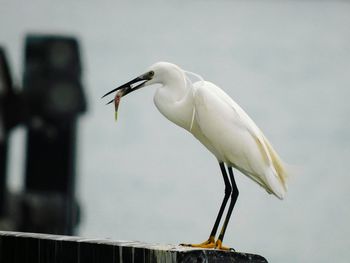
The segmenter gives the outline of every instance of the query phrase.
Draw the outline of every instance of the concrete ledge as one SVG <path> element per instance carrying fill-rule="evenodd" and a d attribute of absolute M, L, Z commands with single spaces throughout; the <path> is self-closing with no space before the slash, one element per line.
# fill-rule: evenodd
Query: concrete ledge
<path fill-rule="evenodd" d="M 214 263 L 219 262 L 248 263 L 265 263 L 268 261 L 261 256 L 251 254 L 232 252 L 228 252 L 211 249 L 196 249 L 173 245 L 148 244 L 140 242 L 120 241 L 93 239 L 88 239 L 79 237 L 26 233 L 0 231 L 0 263 L 35 263 L 39 262 L 44 263 L 82 263 L 113 263 L 117 262 L 124 263 L 136 263 L 159 262 L 163 263 L 188 262 L 203 262 Z"/>

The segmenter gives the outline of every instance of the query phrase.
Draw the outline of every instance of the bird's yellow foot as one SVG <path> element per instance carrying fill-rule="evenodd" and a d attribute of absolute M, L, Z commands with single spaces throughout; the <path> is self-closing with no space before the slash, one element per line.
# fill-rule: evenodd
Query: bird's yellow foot
<path fill-rule="evenodd" d="M 232 248 L 230 248 L 222 245 L 222 240 L 218 239 L 215 243 L 215 237 L 211 236 L 210 236 L 208 240 L 202 243 L 198 244 L 180 244 L 181 246 L 185 246 L 201 248 L 211 248 L 228 251 L 236 251 Z"/>
<path fill-rule="evenodd" d="M 216 237 L 210 236 L 208 240 L 202 243 L 198 244 L 180 244 L 181 246 L 185 246 L 201 248 L 214 248 L 216 247 L 215 238 Z"/>
<path fill-rule="evenodd" d="M 228 251 L 236 251 L 232 248 L 230 248 L 222 245 L 222 241 L 219 239 L 218 239 L 215 244 L 215 249 L 223 250 Z"/>

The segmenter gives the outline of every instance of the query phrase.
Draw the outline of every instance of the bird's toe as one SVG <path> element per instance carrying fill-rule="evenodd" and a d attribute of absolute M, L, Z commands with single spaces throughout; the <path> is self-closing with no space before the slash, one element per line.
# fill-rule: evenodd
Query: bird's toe
<path fill-rule="evenodd" d="M 230 251 L 234 252 L 235 250 L 235 249 L 224 246 L 223 245 L 221 240 L 219 239 L 218 239 L 215 244 L 214 248 L 217 249 L 221 250 Z"/>
<path fill-rule="evenodd" d="M 186 246 L 200 248 L 215 248 L 216 245 L 214 237 L 209 237 L 209 239 L 199 244 L 179 244 L 182 246 Z"/>

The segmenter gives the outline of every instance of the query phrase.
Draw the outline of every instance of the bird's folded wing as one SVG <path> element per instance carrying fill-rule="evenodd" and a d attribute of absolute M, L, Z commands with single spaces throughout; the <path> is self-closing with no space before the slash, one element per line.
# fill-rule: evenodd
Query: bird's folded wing
<path fill-rule="evenodd" d="M 285 173 L 282 162 L 270 144 L 256 125 L 240 106 L 231 99 L 227 94 L 210 82 L 205 82 L 205 84 L 197 88 L 194 97 L 196 112 L 196 121 L 198 126 L 203 134 L 217 149 L 224 159 L 229 160 L 235 167 L 239 169 L 249 177 L 261 185 L 270 192 L 277 192 L 276 187 L 283 188 L 278 191 L 282 192 L 286 190 L 285 181 Z"/>

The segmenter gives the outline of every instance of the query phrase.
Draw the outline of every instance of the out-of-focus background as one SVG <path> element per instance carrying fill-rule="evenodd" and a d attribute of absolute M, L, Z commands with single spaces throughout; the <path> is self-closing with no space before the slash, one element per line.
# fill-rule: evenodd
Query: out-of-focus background
<path fill-rule="evenodd" d="M 201 74 L 204 78 L 217 84 L 236 100 L 257 123 L 286 162 L 292 165 L 294 174 L 289 181 L 289 193 L 284 201 L 278 201 L 240 173 L 236 173 L 240 195 L 223 242 L 239 251 L 262 254 L 271 262 L 348 262 L 350 241 L 349 177 L 347 169 L 350 151 L 349 99 L 350 67 L 350 3 L 346 1 L 130 1 L 6 1 L 0 0 L 0 44 L 6 48 L 15 82 L 20 86 L 23 67 L 23 41 L 27 33 L 43 33 L 66 34 L 78 37 L 82 48 L 83 80 L 89 110 L 79 121 L 77 154 L 78 160 L 77 195 L 82 208 L 81 224 L 77 234 L 84 236 L 163 243 L 193 243 L 204 241 L 208 236 L 223 197 L 224 187 L 217 162 L 213 156 L 189 134 L 168 121 L 156 111 L 152 99 L 155 88 L 148 88 L 128 96 L 121 102 L 118 123 L 114 122 L 113 106 L 106 107 L 100 98 L 104 93 L 142 73 L 155 61 L 170 61 L 187 70 Z M 25 130 L 19 126 L 10 136 L 9 188 L 15 191 L 22 189 Z"/>

